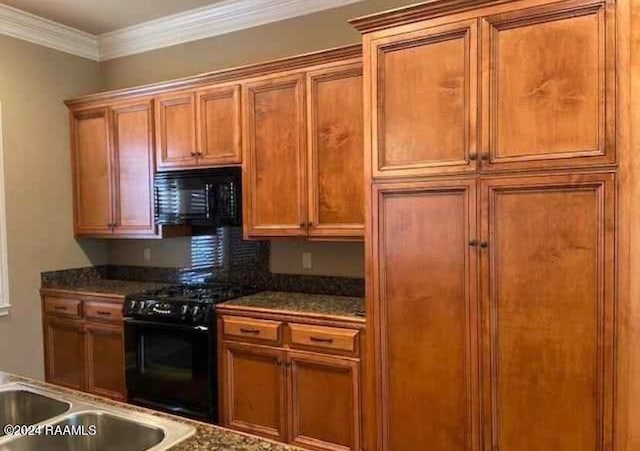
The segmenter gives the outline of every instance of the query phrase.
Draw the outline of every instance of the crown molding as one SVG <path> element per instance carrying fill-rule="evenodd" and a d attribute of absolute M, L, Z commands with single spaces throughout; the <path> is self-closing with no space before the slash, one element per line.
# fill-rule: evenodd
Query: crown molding
<path fill-rule="evenodd" d="M 42 46 L 51 48 L 92 60 L 99 61 L 98 40 L 96 36 L 43 18 L 0 3 L 0 34 L 6 35 Z"/>
<path fill-rule="evenodd" d="M 211 37 L 258 26 L 358 2 L 363 0 L 315 0 L 311 3 L 307 0 L 223 0 L 222 2 L 161 18 L 100 35 L 98 39 L 101 60 L 107 60 Z"/>
<path fill-rule="evenodd" d="M 224 0 L 211 5 L 182 12 L 96 36 L 43 18 L 0 3 L 0 33 L 9 36 L 93 60 L 102 61 L 126 56 L 215 36 L 309 14 L 358 2 L 362 0 L 284 0 Z"/>

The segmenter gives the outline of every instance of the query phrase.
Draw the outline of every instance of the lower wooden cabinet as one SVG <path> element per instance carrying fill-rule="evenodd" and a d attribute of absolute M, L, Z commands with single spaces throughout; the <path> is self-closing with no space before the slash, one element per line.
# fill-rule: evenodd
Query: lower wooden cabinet
<path fill-rule="evenodd" d="M 118 310 L 119 304 L 109 300 L 94 298 L 90 300 L 72 298 L 68 296 L 60 297 L 43 294 L 43 319 L 45 362 L 45 376 L 47 382 L 115 399 L 125 399 L 123 333 L 121 316 L 109 310 Z M 93 319 L 93 305 L 103 306 L 98 312 L 111 314 L 104 315 L 104 319 Z"/>
<path fill-rule="evenodd" d="M 45 317 L 44 323 L 45 333 L 45 357 L 46 377 L 47 381 L 59 385 L 80 390 L 84 388 L 85 374 L 84 345 L 84 333 L 82 321 L 78 320 L 54 317 Z"/>
<path fill-rule="evenodd" d="M 277 327 L 279 337 L 269 345 L 265 345 L 259 334 L 240 336 L 234 333 L 235 329 L 229 326 L 242 321 L 235 311 L 232 316 L 220 315 L 223 306 L 219 310 L 219 342 L 220 400 L 221 422 L 223 426 L 285 442 L 308 449 L 339 451 L 362 450 L 359 341 L 359 331 L 357 327 L 350 329 L 343 327 L 314 326 L 277 320 L 277 315 L 266 318 L 245 318 L 247 325 L 266 320 Z M 297 350 L 292 331 L 305 327 L 318 331 L 316 339 L 321 340 L 317 350 Z M 348 351 L 321 345 L 343 335 L 346 331 L 351 329 L 356 348 Z"/>
<path fill-rule="evenodd" d="M 292 444 L 306 448 L 326 450 L 356 450 L 361 449 L 359 429 L 360 422 L 359 395 L 359 363 L 351 360 L 318 354 L 298 352 L 289 352 L 286 359 L 290 386 L 289 399 L 290 425 L 289 437 Z"/>

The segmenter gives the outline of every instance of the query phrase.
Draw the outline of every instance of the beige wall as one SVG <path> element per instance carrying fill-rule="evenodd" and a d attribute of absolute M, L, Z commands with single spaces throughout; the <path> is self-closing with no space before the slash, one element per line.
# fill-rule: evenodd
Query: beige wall
<path fill-rule="evenodd" d="M 72 230 L 72 200 L 67 111 L 62 99 L 98 90 L 100 79 L 99 65 L 84 59 L 0 35 L 0 100 L 3 109 L 10 300 L 13 306 L 8 317 L 0 317 L 0 369 L 43 378 L 42 337 L 39 292 L 41 271 L 98 264 L 106 262 L 106 244 L 98 242 L 75 242 Z"/>
<path fill-rule="evenodd" d="M 350 5 L 211 38 L 103 62 L 104 89 L 112 89 L 172 79 L 200 73 L 300 54 L 360 42 L 360 34 L 347 23 L 348 19 L 415 3 L 418 0 L 367 0 Z"/>
<path fill-rule="evenodd" d="M 348 19 L 414 3 L 414 0 L 370 0 L 280 22 L 172 47 L 102 62 L 103 89 L 115 89 L 187 76 L 199 73 L 238 66 L 360 42 L 361 35 L 347 23 Z M 271 248 L 271 268 L 273 272 L 363 277 L 363 245 L 351 243 L 321 243 L 300 241 L 273 241 Z M 144 242 L 119 242 L 110 244 L 109 259 L 111 263 L 169 266 L 182 260 L 184 255 L 189 255 L 188 240 L 179 240 L 168 243 L 151 243 L 152 257 L 149 263 L 142 261 L 142 251 L 145 246 Z M 313 269 L 304 271 L 301 266 L 301 253 L 311 251 L 313 255 Z"/>

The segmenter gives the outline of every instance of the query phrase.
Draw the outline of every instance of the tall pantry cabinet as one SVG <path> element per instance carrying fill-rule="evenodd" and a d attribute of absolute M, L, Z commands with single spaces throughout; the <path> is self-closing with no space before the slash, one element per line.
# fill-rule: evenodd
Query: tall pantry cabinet
<path fill-rule="evenodd" d="M 571 0 L 567 1 L 523 0 L 519 1 L 433 1 L 351 21 L 364 35 L 365 153 L 367 280 L 369 390 L 366 395 L 368 449 L 393 451 L 414 450 L 491 450 L 510 451 L 611 450 L 616 443 L 617 306 L 618 172 L 619 155 L 616 142 L 616 0 Z"/>

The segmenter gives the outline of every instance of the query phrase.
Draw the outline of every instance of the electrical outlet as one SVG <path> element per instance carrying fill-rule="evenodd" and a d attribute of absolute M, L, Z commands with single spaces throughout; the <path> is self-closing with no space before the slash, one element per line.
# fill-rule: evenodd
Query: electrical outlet
<path fill-rule="evenodd" d="M 144 261 L 145 262 L 147 263 L 151 261 L 151 249 L 149 248 L 145 248 L 144 251 L 143 255 Z"/>
<path fill-rule="evenodd" d="M 312 254 L 309 252 L 303 252 L 302 255 L 302 265 L 303 269 L 311 269 L 312 267 Z"/>

